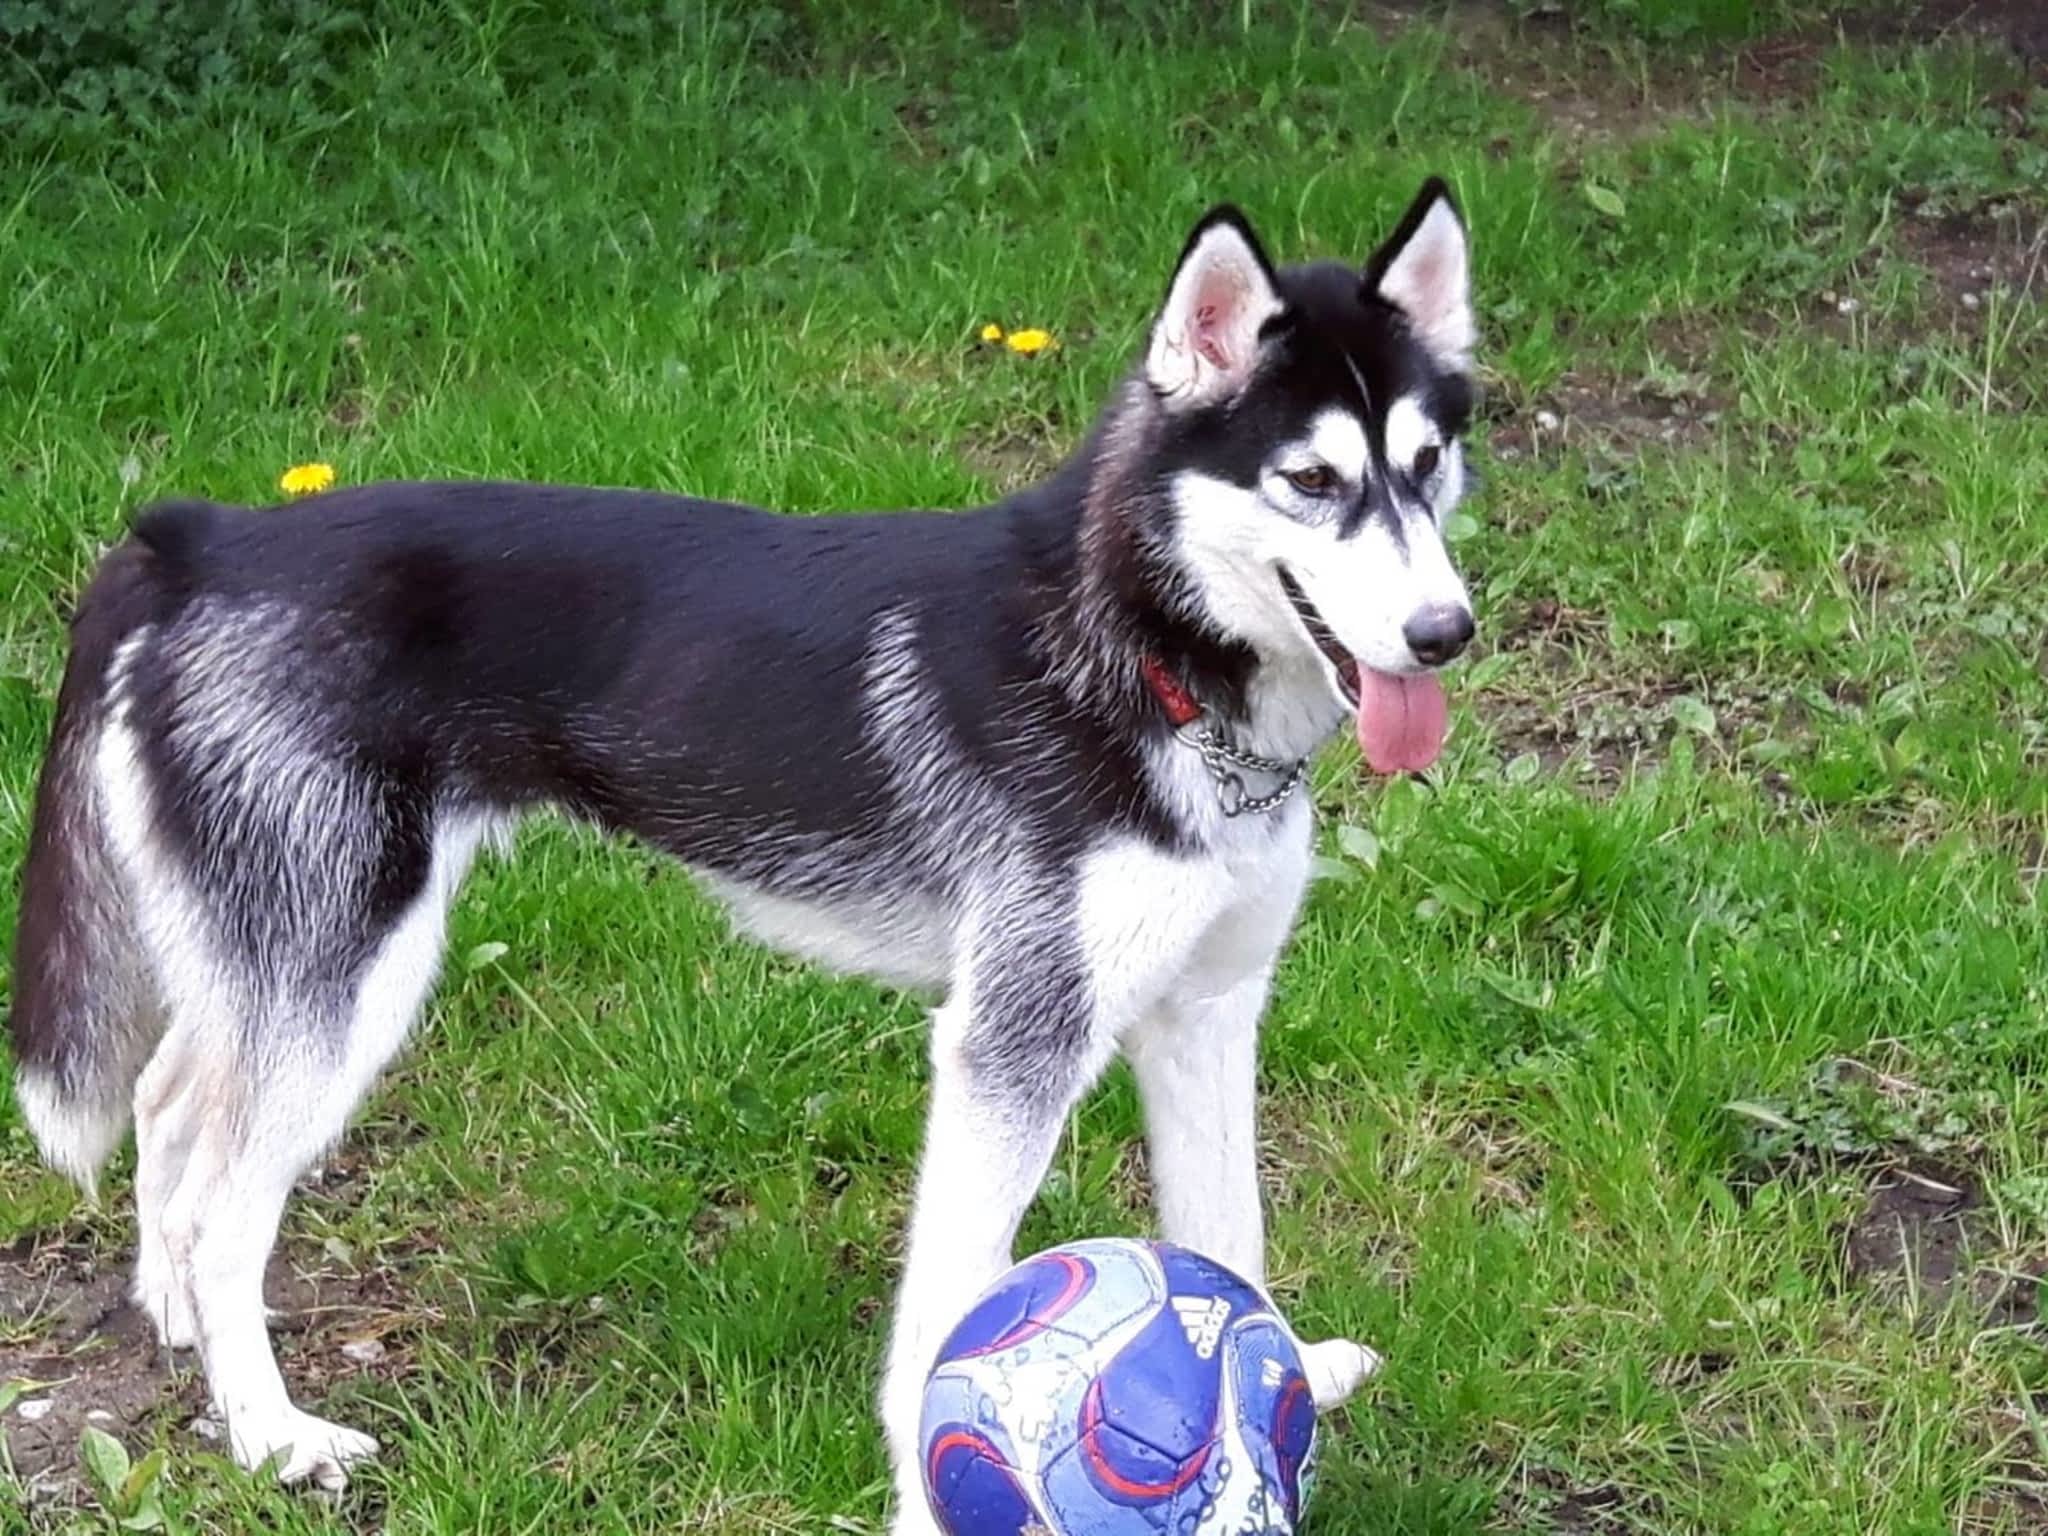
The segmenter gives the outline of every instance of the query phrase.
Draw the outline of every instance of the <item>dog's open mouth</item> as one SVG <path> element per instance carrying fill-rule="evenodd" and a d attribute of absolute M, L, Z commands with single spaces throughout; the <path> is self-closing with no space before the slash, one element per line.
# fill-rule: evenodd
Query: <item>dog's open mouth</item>
<path fill-rule="evenodd" d="M 1361 695 L 1361 674 L 1358 662 L 1338 641 L 1330 627 L 1311 603 L 1289 571 L 1284 567 L 1278 567 L 1279 580 L 1298 617 L 1315 645 L 1334 667 L 1346 702 L 1354 711 L 1358 708 Z"/>
<path fill-rule="evenodd" d="M 1332 664 L 1347 704 L 1355 711 L 1357 739 L 1368 766 L 1376 773 L 1419 772 L 1429 767 L 1440 754 L 1447 729 L 1447 706 L 1440 681 L 1433 672 L 1395 674 L 1364 666 L 1336 639 L 1336 635 L 1287 569 L 1278 567 L 1279 580 L 1299 620 L 1319 652 Z"/>

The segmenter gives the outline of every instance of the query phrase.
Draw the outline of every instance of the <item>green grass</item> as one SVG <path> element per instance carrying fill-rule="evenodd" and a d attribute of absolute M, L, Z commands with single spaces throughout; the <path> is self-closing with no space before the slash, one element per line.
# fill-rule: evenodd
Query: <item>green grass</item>
<path fill-rule="evenodd" d="M 1285 967 L 1262 1055 L 1276 1277 L 1303 1331 L 1348 1330 L 1386 1350 L 1387 1373 L 1333 1424 L 1315 1528 L 1329 1536 L 1465 1531 L 1922 1533 L 2038 1531 L 2048 1503 L 2048 1380 L 2032 1284 L 2048 1255 L 2048 938 L 2039 889 L 2048 829 L 2048 324 L 2014 284 L 1965 308 L 1938 242 L 1976 238 L 2021 277 L 2044 210 L 2048 97 L 1991 48 L 1816 41 L 1797 88 L 1755 95 L 1726 57 L 1577 33 L 1420 20 L 1384 35 L 1335 7 L 1073 13 L 679 9 L 629 32 L 502 0 L 344 53 L 338 75 L 132 127 L 56 127 L 0 147 L 0 233 L 13 295 L 0 320 L 0 862 L 15 866 L 61 658 L 63 605 L 133 508 L 160 494 L 269 502 L 286 464 L 324 457 L 346 478 L 485 474 L 668 487 L 809 511 L 973 501 L 1071 444 L 1132 354 L 1186 227 L 1212 199 L 1241 200 L 1283 256 L 1363 255 L 1428 170 L 1450 174 L 1472 219 L 1489 379 L 1487 482 L 1460 536 L 1488 644 L 1462 675 L 1453 750 L 1432 787 L 1362 785 L 1342 747 L 1317 772 L 1332 858 Z M 320 1365 L 327 1411 L 382 1436 L 389 1454 L 335 1504 L 254 1486 L 188 1434 L 189 1380 L 133 1441 L 167 1447 L 163 1508 L 181 1531 L 877 1531 L 886 1476 L 870 1406 L 919 1128 L 924 1066 L 917 1008 L 739 945 L 682 876 L 651 858 L 542 823 L 460 903 L 448 977 L 415 1050 L 374 1099 L 331 1190 L 296 1200 L 286 1230 L 301 1265 L 378 1280 L 386 1368 L 339 1369 L 321 1332 L 286 1344 L 288 1377 Z M 1117 1075 L 1080 1113 L 1023 1241 L 1143 1228 L 1133 1090 Z M 12 1106 L 0 1110 L 0 1243 L 61 1241 L 126 1264 L 125 1170 L 96 1214 L 39 1171 Z M 1919 1232 L 1957 1253 L 1953 1284 L 1865 1262 L 1873 1194 L 1901 1167 L 1969 1190 L 1970 1211 Z M 1576 132 L 1538 90 L 1611 81 L 1614 131 Z M 1062 348 L 1030 364 L 973 345 L 984 321 L 1050 326 Z M 1701 4 L 1753 31 L 1787 12 Z M 35 1518 L 107 1529 L 91 1505 Z"/>

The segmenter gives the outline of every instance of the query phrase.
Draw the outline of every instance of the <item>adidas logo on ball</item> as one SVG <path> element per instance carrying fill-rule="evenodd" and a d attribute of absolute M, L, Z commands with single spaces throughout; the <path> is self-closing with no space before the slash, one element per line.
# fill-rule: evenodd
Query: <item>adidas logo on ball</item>
<path fill-rule="evenodd" d="M 1172 1297 L 1172 1304 L 1180 1320 L 1188 1340 L 1200 1359 L 1207 1360 L 1213 1355 L 1231 1311 L 1230 1305 L 1224 1298 Z"/>

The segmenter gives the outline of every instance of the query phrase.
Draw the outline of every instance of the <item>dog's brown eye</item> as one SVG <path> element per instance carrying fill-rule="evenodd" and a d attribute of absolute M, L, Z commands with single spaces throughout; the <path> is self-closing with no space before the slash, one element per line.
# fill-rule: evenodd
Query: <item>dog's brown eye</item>
<path fill-rule="evenodd" d="M 1336 488 L 1336 476 L 1328 466 L 1319 464 L 1286 473 L 1285 477 L 1295 489 L 1308 496 L 1319 497 L 1329 494 Z"/>
<path fill-rule="evenodd" d="M 1434 475 L 1440 463 L 1440 448 L 1432 443 L 1423 447 L 1416 456 L 1413 467 L 1413 477 L 1419 481 L 1426 481 Z"/>

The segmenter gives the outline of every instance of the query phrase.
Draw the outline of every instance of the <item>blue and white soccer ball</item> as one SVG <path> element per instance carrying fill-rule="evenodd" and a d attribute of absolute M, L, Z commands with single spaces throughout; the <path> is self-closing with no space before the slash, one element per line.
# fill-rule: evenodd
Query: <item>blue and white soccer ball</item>
<path fill-rule="evenodd" d="M 1309 1494 L 1316 1441 L 1314 1404 L 1293 1335 L 1257 1288 L 1210 1259 L 1171 1244 L 1103 1238 L 1051 1248 L 1015 1266 L 990 1287 L 942 1346 L 925 1388 L 920 1439 L 926 1488 L 934 1515 L 950 1536 L 1213 1536 L 1295 1532 Z"/>

